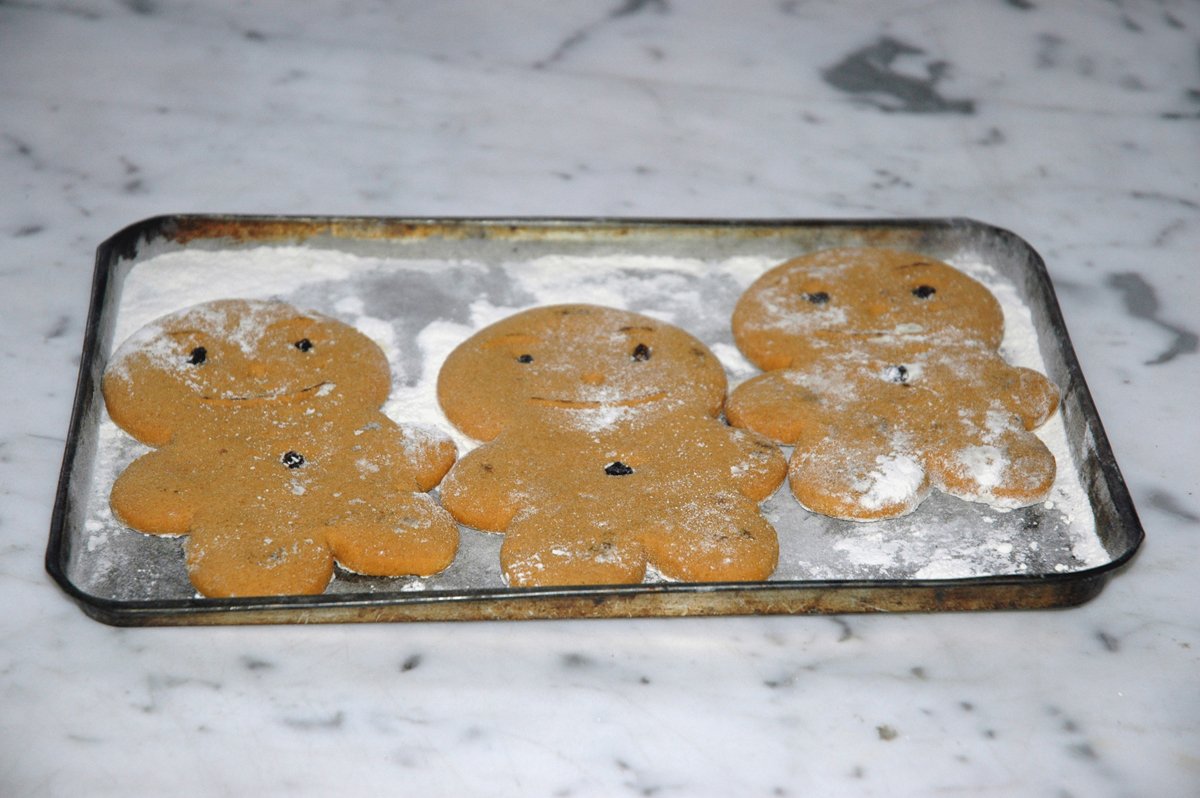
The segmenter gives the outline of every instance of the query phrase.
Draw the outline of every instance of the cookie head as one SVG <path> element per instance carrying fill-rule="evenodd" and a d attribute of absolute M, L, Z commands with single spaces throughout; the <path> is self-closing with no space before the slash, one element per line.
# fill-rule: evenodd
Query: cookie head
<path fill-rule="evenodd" d="M 873 340 L 920 339 L 935 335 L 976 340 L 996 349 L 1003 335 L 1003 314 L 998 302 L 983 285 L 944 263 L 916 253 L 882 249 L 826 249 L 788 261 L 765 273 L 745 292 L 734 310 L 733 327 L 737 345 L 752 362 L 766 370 L 792 367 L 826 351 L 871 344 Z"/>
<path fill-rule="evenodd" d="M 279 302 L 222 300 L 189 308 L 151 322 L 125 341 L 112 357 L 102 383 L 106 404 L 114 421 L 135 437 L 154 446 L 170 441 L 179 425 L 202 422 L 208 412 L 223 407 L 227 412 L 270 415 L 318 408 L 327 403 L 351 403 L 374 410 L 385 401 L 390 387 L 390 373 L 386 357 L 376 344 L 347 324 Z"/>
<path fill-rule="evenodd" d="M 679 328 L 636 313 L 589 305 L 557 305 L 521 312 L 479 331 L 451 353 L 439 374 L 438 399 L 451 422 L 476 439 L 491 440 L 510 424 L 534 420 L 596 427 L 666 411 L 687 410 L 715 417 L 723 403 L 727 383 L 722 365 L 702 343 Z"/>

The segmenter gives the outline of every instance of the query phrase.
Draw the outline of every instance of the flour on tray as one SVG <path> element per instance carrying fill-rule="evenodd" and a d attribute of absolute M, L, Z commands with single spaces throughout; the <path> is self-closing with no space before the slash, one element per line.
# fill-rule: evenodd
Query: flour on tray
<path fill-rule="evenodd" d="M 380 257 L 306 246 L 265 246 L 236 250 L 187 249 L 143 255 L 125 277 L 114 327 L 114 347 L 155 318 L 193 304 L 221 298 L 278 299 L 352 324 L 382 346 L 392 367 L 393 391 L 383 409 L 392 419 L 450 433 L 462 455 L 477 444 L 448 424 L 435 398 L 439 366 L 454 347 L 478 330 L 517 311 L 545 304 L 585 302 L 636 311 L 682 327 L 706 343 L 725 366 L 731 387 L 757 374 L 733 343 L 729 322 L 735 300 L 759 275 L 789 256 L 741 256 L 710 260 L 649 255 L 545 255 L 498 262 L 404 257 Z M 868 524 L 843 522 L 814 515 L 800 508 L 785 486 L 763 505 L 779 534 L 781 550 L 776 580 L 909 578 L 935 579 L 1080 570 L 1109 560 L 1095 533 L 1093 514 L 1071 458 L 1064 425 L 1057 413 L 1038 433 L 1059 461 L 1057 480 L 1046 504 L 1007 511 L 934 494 L 910 517 Z M 106 500 L 114 478 L 143 449 L 102 415 L 87 515 L 87 568 L 112 570 L 120 565 L 119 548 L 170 544 L 125 532 L 113 519 Z M 1044 371 L 1035 326 L 1015 287 L 983 262 L 968 259 L 951 263 L 990 288 L 1005 310 L 1006 332 L 1001 351 L 1010 363 Z M 462 555 L 446 573 L 410 584 L 406 589 L 502 587 L 496 559 L 499 536 L 463 531 Z M 881 463 L 878 490 L 887 491 L 886 480 L 912 478 L 903 463 Z M 330 590 L 375 590 L 370 581 L 342 574 Z M 108 585 L 109 579 L 96 571 L 93 582 Z"/>

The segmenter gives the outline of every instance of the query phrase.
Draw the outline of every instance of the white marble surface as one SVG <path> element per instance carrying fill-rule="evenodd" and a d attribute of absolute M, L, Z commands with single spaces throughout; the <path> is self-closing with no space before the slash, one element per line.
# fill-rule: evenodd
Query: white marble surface
<path fill-rule="evenodd" d="M 1196 571 L 1200 564 L 1196 309 L 1200 304 L 1200 7 L 1194 1 L 780 2 L 437 3 L 133 0 L 0 0 L 0 358 L 10 385 L 0 432 L 0 794 L 13 795 L 297 794 L 568 795 L 898 795 L 1171 796 L 1200 794 L 1200 639 Z M 1089 383 L 1149 535 L 1140 557 L 1089 605 L 1065 611 L 926 616 L 807 617 L 253 628 L 114 629 L 87 619 L 43 573 L 43 554 L 76 373 L 95 245 L 128 222 L 182 211 L 391 215 L 601 215 L 760 217 L 970 216 L 1016 230 L 1045 255 Z"/>

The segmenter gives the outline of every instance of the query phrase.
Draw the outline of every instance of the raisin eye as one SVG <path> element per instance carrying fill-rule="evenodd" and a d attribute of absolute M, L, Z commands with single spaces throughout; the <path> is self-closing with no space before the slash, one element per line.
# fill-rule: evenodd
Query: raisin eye
<path fill-rule="evenodd" d="M 281 461 L 287 468 L 292 469 L 298 468 L 304 464 L 305 460 L 303 456 L 297 452 L 290 450 L 282 456 Z"/>
<path fill-rule="evenodd" d="M 302 338 L 293 344 L 296 348 L 302 352 L 309 352 L 313 347 L 312 342 L 307 338 Z"/>
<path fill-rule="evenodd" d="M 534 359 L 532 355 L 528 354 L 521 354 L 516 358 L 517 362 L 525 364 L 533 362 Z"/>
<path fill-rule="evenodd" d="M 909 370 L 903 365 L 894 365 L 888 367 L 885 372 L 885 377 L 891 382 L 899 384 L 906 384 L 908 380 Z"/>
<path fill-rule="evenodd" d="M 817 292 L 806 292 L 802 294 L 803 298 L 815 305 L 822 305 L 828 303 L 830 298 L 829 293 L 822 291 Z"/>
<path fill-rule="evenodd" d="M 651 356 L 651 350 L 643 343 L 638 343 L 632 353 L 633 360 L 641 362 L 649 360 Z"/>
<path fill-rule="evenodd" d="M 187 363 L 194 365 L 198 365 L 202 364 L 206 361 L 207 355 L 206 347 L 198 346 L 191 351 Z"/>
<path fill-rule="evenodd" d="M 633 469 L 619 461 L 616 461 L 605 466 L 605 474 L 612 476 L 623 476 L 633 474 Z"/>
<path fill-rule="evenodd" d="M 934 287 L 927 285 L 921 285 L 911 290 L 913 295 L 921 299 L 926 299 L 936 293 L 936 289 Z"/>

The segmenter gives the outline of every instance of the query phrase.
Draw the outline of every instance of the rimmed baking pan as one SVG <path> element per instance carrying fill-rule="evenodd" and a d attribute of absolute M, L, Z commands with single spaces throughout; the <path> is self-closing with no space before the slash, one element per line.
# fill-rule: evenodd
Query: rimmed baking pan
<path fill-rule="evenodd" d="M 45 567 L 63 589 L 97 620 L 120 625 L 335 622 L 1022 609 L 1071 606 L 1087 601 L 1135 554 L 1144 535 L 1071 346 L 1044 263 L 1028 244 L 1012 233 L 967 219 L 822 220 L 455 219 L 179 215 L 150 218 L 117 233 L 99 246 L 76 396 L 50 530 Z M 437 369 L 448 350 L 485 324 L 519 309 L 558 302 L 587 302 L 625 307 L 683 326 L 710 346 L 727 368 L 731 386 L 757 373 L 734 348 L 728 322 L 735 301 L 752 280 L 777 262 L 816 249 L 837 246 L 880 246 L 917 251 L 947 261 L 985 283 L 1002 302 L 1006 318 L 1005 357 L 1046 373 L 1062 390 L 1061 408 L 1039 432 L 1058 459 L 1059 477 L 1046 503 L 1007 512 L 937 494 L 905 518 L 866 524 L 829 519 L 806 512 L 784 487 L 762 505 L 780 535 L 780 565 L 769 581 L 694 585 L 658 580 L 636 585 L 509 588 L 499 574 L 498 537 L 463 528 L 459 556 L 446 572 L 427 578 L 368 578 L 340 570 L 323 595 L 225 599 L 199 598 L 186 577 L 180 539 L 139 534 L 120 525 L 107 505 L 113 479 L 145 448 L 120 431 L 107 416 L 99 388 L 108 357 L 127 335 L 152 318 L 202 301 L 231 297 L 280 299 L 351 322 L 385 346 L 395 385 L 384 411 L 396 420 L 434 425 L 456 438 L 461 454 L 475 444 L 454 432 L 433 401 Z"/>

